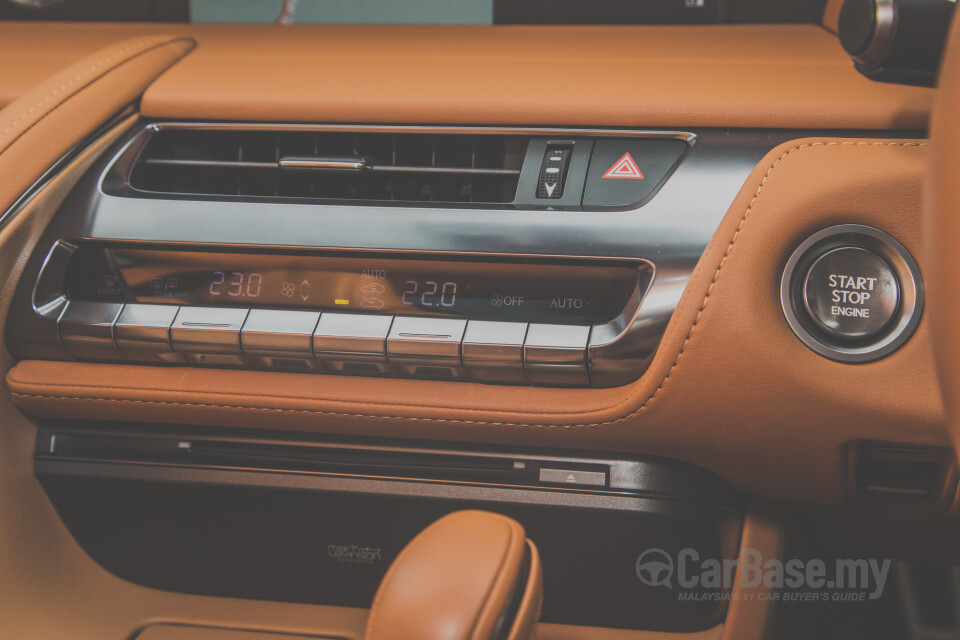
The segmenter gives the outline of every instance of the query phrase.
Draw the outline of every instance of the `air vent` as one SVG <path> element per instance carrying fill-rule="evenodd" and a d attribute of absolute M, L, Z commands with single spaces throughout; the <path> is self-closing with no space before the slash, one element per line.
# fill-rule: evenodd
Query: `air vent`
<path fill-rule="evenodd" d="M 853 456 L 850 461 L 854 467 L 852 493 L 852 497 L 864 504 L 889 504 L 893 501 L 901 506 L 942 506 L 952 501 L 957 485 L 957 472 L 954 451 L 944 448 L 885 442 L 862 442 L 854 445 L 852 449 Z"/>
<path fill-rule="evenodd" d="M 171 128 L 154 131 L 132 169 L 129 179 L 131 188 L 149 193 L 227 197 L 392 203 L 509 203 L 514 200 L 528 139 L 518 136 L 490 134 L 419 133 L 212 129 L 208 130 Z"/>

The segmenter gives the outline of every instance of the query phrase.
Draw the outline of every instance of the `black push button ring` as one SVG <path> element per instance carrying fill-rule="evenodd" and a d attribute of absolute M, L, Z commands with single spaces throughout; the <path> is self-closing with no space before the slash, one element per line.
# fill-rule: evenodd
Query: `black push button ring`
<path fill-rule="evenodd" d="M 920 318 L 923 297 L 919 271 L 913 259 L 900 243 L 881 231 L 861 225 L 840 225 L 819 232 L 800 245 L 789 258 L 781 282 L 781 301 L 786 320 L 799 339 L 815 352 L 834 360 L 853 363 L 876 360 L 893 352 L 909 338 Z"/>

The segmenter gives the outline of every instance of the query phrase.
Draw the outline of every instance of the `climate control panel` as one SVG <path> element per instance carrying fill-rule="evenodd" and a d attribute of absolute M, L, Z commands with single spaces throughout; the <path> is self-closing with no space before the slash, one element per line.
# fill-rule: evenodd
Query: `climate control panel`
<path fill-rule="evenodd" d="M 635 260 L 533 260 L 520 257 L 476 257 L 370 252 L 261 253 L 228 251 L 207 251 L 119 246 L 83 245 L 73 254 L 64 288 L 68 299 L 104 302 L 172 303 L 226 307 L 324 309 L 347 312 L 395 314 L 434 317 L 457 317 L 485 320 L 587 324 L 607 322 L 619 316 L 642 276 Z"/>
<path fill-rule="evenodd" d="M 200 248 L 58 241 L 48 256 L 33 293 L 34 320 L 55 324 L 55 332 L 15 331 L 10 340 L 28 358 L 59 345 L 66 357 L 87 361 L 250 368 L 304 372 L 469 380 L 489 383 L 564 386 L 600 386 L 629 381 L 604 355 L 629 345 L 634 321 L 654 275 L 651 264 L 639 260 L 547 259 L 518 256 L 458 256 L 372 252 L 296 252 L 211 251 Z"/>

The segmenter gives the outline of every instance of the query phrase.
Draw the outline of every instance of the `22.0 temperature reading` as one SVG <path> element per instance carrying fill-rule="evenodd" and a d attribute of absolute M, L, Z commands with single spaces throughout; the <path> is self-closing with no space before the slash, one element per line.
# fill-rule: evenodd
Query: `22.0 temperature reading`
<path fill-rule="evenodd" d="M 403 294 L 401 300 L 404 305 L 417 305 L 425 307 L 453 307 L 456 302 L 457 285 L 453 282 L 446 282 L 441 285 L 433 281 L 425 281 L 421 291 L 419 281 L 406 281 L 408 288 Z"/>
<path fill-rule="evenodd" d="M 219 296 L 223 294 L 233 297 L 241 297 L 256 298 L 261 295 L 262 275 L 258 273 L 231 272 L 228 277 L 227 272 L 215 271 L 209 289 L 209 295 L 214 296 Z"/>

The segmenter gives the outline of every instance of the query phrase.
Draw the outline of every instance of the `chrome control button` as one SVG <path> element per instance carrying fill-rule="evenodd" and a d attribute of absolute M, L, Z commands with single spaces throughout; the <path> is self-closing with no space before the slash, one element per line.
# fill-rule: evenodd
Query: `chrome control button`
<path fill-rule="evenodd" d="M 245 361 L 241 356 L 240 333 L 248 313 L 246 309 L 209 307 L 181 307 L 170 329 L 171 345 L 174 351 L 186 354 L 187 360 L 197 364 L 220 366 L 242 365 Z"/>
<path fill-rule="evenodd" d="M 588 471 L 582 470 L 541 467 L 539 471 L 539 479 L 541 483 L 548 483 L 603 487 L 607 485 L 607 474 L 600 471 Z"/>
<path fill-rule="evenodd" d="M 869 339 L 881 333 L 895 316 L 900 304 L 900 291 L 899 282 L 893 268 L 879 255 L 861 247 L 847 246 L 829 250 L 815 260 L 808 270 L 803 283 L 803 297 L 805 308 L 816 325 L 827 334 L 839 340 L 854 342 Z"/>
<path fill-rule="evenodd" d="M 461 342 L 467 323 L 465 319 L 410 317 L 396 316 L 393 321 L 386 343 L 387 358 L 390 363 L 395 365 L 404 373 L 412 376 L 447 379 L 469 377 L 469 372 L 461 366 Z"/>
<path fill-rule="evenodd" d="M 523 367 L 523 346 L 527 331 L 528 323 L 520 323 L 470 320 L 467 324 L 461 347 L 463 365 L 469 369 L 473 378 L 480 381 L 522 383 L 526 382 Z"/>
<path fill-rule="evenodd" d="M 381 366 L 343 366 L 343 362 L 376 365 L 386 364 L 386 341 L 394 316 L 357 314 L 323 313 L 313 335 L 313 346 L 315 356 L 328 362 L 334 369 L 358 373 L 378 373 L 386 370 Z"/>
<path fill-rule="evenodd" d="M 115 344 L 113 332 L 114 323 L 125 305 L 117 303 L 70 301 L 61 314 L 58 323 L 58 327 L 61 343 L 75 358 L 83 360 L 123 360 L 124 356 L 120 352 Z"/>
<path fill-rule="evenodd" d="M 184 356 L 173 351 L 170 343 L 169 330 L 179 310 L 178 305 L 126 304 L 114 325 L 114 334 L 117 347 L 127 359 L 140 362 L 154 362 L 181 363 L 185 361 Z"/>
<path fill-rule="evenodd" d="M 321 363 L 313 357 L 313 334 L 321 316 L 320 312 L 287 310 L 251 309 L 241 330 L 241 348 L 244 354 L 253 357 L 259 365 L 271 368 L 291 370 L 314 370 L 322 367 Z"/>
<path fill-rule="evenodd" d="M 590 331 L 590 326 L 555 325 L 551 324 L 529 324 L 524 346 L 524 367 L 527 378 L 531 384 L 566 386 L 585 386 L 590 384 L 587 369 L 586 349 Z"/>
<path fill-rule="evenodd" d="M 449 365 L 459 366 L 461 362 L 460 344 L 467 325 L 467 320 L 459 319 L 413 317 L 397 316 L 394 320 L 387 338 L 386 347 L 388 360 L 406 363 Z"/>

